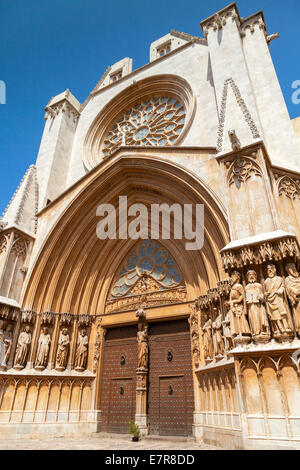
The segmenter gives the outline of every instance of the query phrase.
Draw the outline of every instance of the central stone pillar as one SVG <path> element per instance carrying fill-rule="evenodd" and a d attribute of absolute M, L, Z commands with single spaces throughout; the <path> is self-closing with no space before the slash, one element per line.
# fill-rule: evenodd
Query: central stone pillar
<path fill-rule="evenodd" d="M 144 323 L 140 321 L 138 324 L 137 340 L 138 342 L 138 367 L 136 372 L 137 376 L 136 385 L 136 406 L 135 423 L 139 426 L 140 430 L 142 436 L 148 435 L 147 410 L 148 377 L 149 346 L 148 345 L 148 324 Z"/>

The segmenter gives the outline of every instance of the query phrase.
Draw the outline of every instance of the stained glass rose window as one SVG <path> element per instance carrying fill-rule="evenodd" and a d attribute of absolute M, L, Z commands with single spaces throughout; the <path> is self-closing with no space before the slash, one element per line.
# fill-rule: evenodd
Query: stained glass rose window
<path fill-rule="evenodd" d="M 123 113 L 123 114 L 112 126 L 104 138 L 102 149 L 104 157 L 108 157 L 112 152 L 122 145 L 131 146 L 169 146 L 174 144 L 178 138 L 184 126 L 186 117 L 186 112 L 183 104 L 177 99 L 165 96 L 153 97 L 138 103 Z"/>

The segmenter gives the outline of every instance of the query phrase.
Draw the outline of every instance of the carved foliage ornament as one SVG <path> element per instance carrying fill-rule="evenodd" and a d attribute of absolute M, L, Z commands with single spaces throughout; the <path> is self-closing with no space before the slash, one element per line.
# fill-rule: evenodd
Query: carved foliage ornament
<path fill-rule="evenodd" d="M 297 199 L 295 198 L 300 198 L 300 184 L 299 180 L 295 180 L 289 176 L 284 176 L 280 178 L 279 178 L 277 182 L 279 196 L 283 197 L 284 196 L 292 200 Z"/>
<path fill-rule="evenodd" d="M 231 86 L 233 92 L 239 106 L 243 114 L 244 118 L 250 129 L 254 139 L 261 138 L 258 130 L 251 115 L 243 98 L 242 97 L 239 89 L 232 78 L 228 78 L 224 83 L 221 105 L 219 121 L 218 133 L 217 148 L 218 152 L 222 152 L 224 133 L 224 129 L 226 113 L 227 99 L 229 86 Z"/>
<path fill-rule="evenodd" d="M 237 184 L 244 183 L 251 178 L 252 175 L 262 176 L 262 171 L 258 164 L 252 158 L 246 157 L 238 157 L 234 161 L 229 168 L 227 178 L 228 184 L 230 185 L 234 183 Z"/>
<path fill-rule="evenodd" d="M 212 17 L 210 21 L 208 21 L 203 25 L 202 29 L 205 36 L 206 38 L 210 28 L 214 31 L 216 31 L 222 29 L 226 24 L 228 19 L 231 18 L 233 22 L 238 20 L 238 17 L 235 8 L 233 7 L 222 13 L 217 13 Z"/>
<path fill-rule="evenodd" d="M 298 245 L 296 240 L 292 238 L 285 238 L 283 239 L 266 242 L 259 245 L 242 248 L 240 250 L 223 252 L 222 257 L 223 267 L 225 271 L 252 265 L 258 265 L 268 261 L 279 261 L 291 257 L 299 258 L 300 254 Z"/>

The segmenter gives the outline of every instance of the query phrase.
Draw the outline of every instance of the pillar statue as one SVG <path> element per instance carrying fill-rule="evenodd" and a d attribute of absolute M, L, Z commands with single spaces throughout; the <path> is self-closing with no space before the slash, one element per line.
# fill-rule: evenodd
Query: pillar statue
<path fill-rule="evenodd" d="M 286 271 L 288 275 L 285 280 L 285 285 L 287 294 L 291 303 L 293 310 L 295 325 L 296 330 L 299 336 L 300 334 L 300 277 L 298 272 L 294 263 L 290 263 L 286 265 Z"/>
<path fill-rule="evenodd" d="M 267 272 L 268 276 L 264 283 L 265 287 L 265 295 L 268 315 L 271 322 L 271 326 L 275 337 L 279 338 L 285 335 L 291 336 L 292 328 L 289 321 L 289 308 L 285 296 L 285 287 L 283 278 L 277 275 L 276 266 L 270 263 L 267 267 Z"/>
<path fill-rule="evenodd" d="M 263 288 L 261 284 L 257 282 L 257 274 L 255 270 L 250 270 L 247 274 L 247 279 L 248 283 L 245 289 L 246 293 L 246 300 L 248 315 L 249 322 L 252 335 L 255 341 L 268 341 L 270 338 L 270 329 L 267 314 L 264 305 L 264 295 Z"/>
<path fill-rule="evenodd" d="M 37 370 L 41 370 L 45 368 L 47 365 L 50 346 L 51 341 L 51 337 L 49 333 L 49 331 L 47 327 L 43 327 L 42 332 L 40 335 L 38 343 L 38 348 L 36 358 L 35 367 Z"/>
<path fill-rule="evenodd" d="M 23 369 L 26 364 L 27 355 L 28 353 L 31 342 L 31 334 L 30 327 L 26 326 L 23 332 L 21 332 L 19 336 L 18 341 L 15 357 L 14 368 L 18 370 Z"/>
<path fill-rule="evenodd" d="M 87 333 L 85 329 L 82 329 L 78 337 L 76 354 L 75 355 L 75 370 L 80 371 L 80 372 L 85 371 L 88 352 L 88 345 L 89 341 Z"/>
<path fill-rule="evenodd" d="M 232 287 L 231 288 L 229 300 L 230 308 L 230 321 L 231 335 L 234 340 L 234 345 L 242 344 L 250 342 L 250 330 L 248 322 L 246 316 L 244 304 L 244 287 L 240 284 L 241 276 L 239 272 L 235 271 L 232 275 L 231 282 Z"/>
<path fill-rule="evenodd" d="M 69 350 L 70 344 L 70 339 L 67 328 L 63 328 L 61 332 L 59 337 L 57 350 L 56 359 L 56 364 L 55 368 L 58 370 L 63 370 L 66 368 Z"/>
<path fill-rule="evenodd" d="M 148 325 L 139 322 L 138 327 L 137 337 L 138 343 L 138 369 L 147 369 L 148 367 Z"/>

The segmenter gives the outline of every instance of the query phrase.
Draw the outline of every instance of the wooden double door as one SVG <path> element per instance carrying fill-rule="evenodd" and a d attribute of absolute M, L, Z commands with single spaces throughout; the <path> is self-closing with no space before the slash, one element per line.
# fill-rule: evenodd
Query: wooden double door
<path fill-rule="evenodd" d="M 149 363 L 147 409 L 149 433 L 155 435 L 189 436 L 192 432 L 192 417 L 194 408 L 192 368 L 189 328 L 187 320 L 181 320 L 161 323 L 151 323 L 149 329 Z M 132 327 L 110 329 L 107 334 L 104 349 L 104 356 L 101 398 L 102 422 L 102 430 L 109 432 L 128 433 L 128 421 L 134 421 L 135 417 L 137 353 L 136 326 Z"/>

